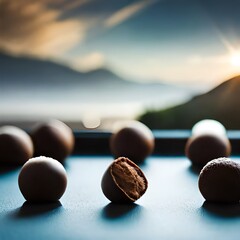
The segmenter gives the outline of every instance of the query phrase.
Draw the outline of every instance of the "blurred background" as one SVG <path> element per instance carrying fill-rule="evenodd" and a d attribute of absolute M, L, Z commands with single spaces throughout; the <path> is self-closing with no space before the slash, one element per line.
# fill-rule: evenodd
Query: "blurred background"
<path fill-rule="evenodd" d="M 194 123 L 204 118 L 216 119 L 224 124 L 228 129 L 240 129 L 240 68 L 240 0 L 146 0 L 40 0 L 0 0 L 0 125 L 11 124 L 26 128 L 37 121 L 52 118 L 57 118 L 65 122 L 75 129 L 97 129 L 110 130 L 116 121 L 128 119 L 139 119 L 153 129 L 190 129 Z"/>

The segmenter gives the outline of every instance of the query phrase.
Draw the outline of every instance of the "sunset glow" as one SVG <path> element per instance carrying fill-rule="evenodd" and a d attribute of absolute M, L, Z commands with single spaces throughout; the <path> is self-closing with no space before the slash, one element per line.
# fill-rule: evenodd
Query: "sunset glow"
<path fill-rule="evenodd" d="M 57 0 L 31 1 L 27 0 L 15 1 L 0 1 L 1 16 L 0 31 L 0 51 L 15 56 L 29 56 L 33 58 L 63 63 L 79 71 L 88 71 L 99 68 L 106 68 L 124 78 L 139 82 L 163 82 L 196 86 L 209 85 L 216 85 L 230 76 L 239 74 L 240 68 L 240 60 L 238 27 L 240 22 L 239 15 L 237 11 L 239 3 L 222 3 L 216 6 L 213 1 L 206 1 L 206 5 L 198 1 L 186 0 L 186 5 L 176 0 L 171 1 L 151 0 L 132 0 L 112 1 L 110 5 L 108 0 L 95 1 L 85 0 Z"/>
<path fill-rule="evenodd" d="M 232 55 L 231 59 L 229 60 L 231 60 L 231 64 L 236 67 L 240 67 L 240 53 L 238 53 L 233 55 Z"/>

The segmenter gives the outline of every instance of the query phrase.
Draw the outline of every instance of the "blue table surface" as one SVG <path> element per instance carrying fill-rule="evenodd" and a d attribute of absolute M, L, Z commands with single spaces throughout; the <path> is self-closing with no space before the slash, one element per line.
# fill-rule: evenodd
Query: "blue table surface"
<path fill-rule="evenodd" d="M 192 169 L 189 161 L 183 157 L 168 158 L 150 157 L 142 168 L 149 182 L 149 187 L 145 195 L 134 204 L 126 205 L 111 204 L 102 193 L 100 185 L 102 175 L 113 159 L 109 157 L 89 157 L 81 156 L 67 158 L 66 167 L 68 175 L 68 186 L 66 192 L 59 202 L 50 204 L 30 204 L 25 201 L 19 190 L 17 181 L 19 168 L 10 170 L 0 169 L 0 240 L 22 239 L 26 240 L 43 239 L 51 240 L 56 239 L 97 239 L 170 239 L 219 239 L 240 239 L 240 205 L 221 205 L 206 203 L 198 190 L 198 173 Z"/>

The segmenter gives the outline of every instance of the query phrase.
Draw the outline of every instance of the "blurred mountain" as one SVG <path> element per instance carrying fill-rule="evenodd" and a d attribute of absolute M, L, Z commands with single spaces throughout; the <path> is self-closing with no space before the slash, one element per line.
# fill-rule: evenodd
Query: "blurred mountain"
<path fill-rule="evenodd" d="M 43 96 L 47 97 L 50 95 L 56 97 L 62 96 L 62 94 L 72 99 L 85 100 L 97 99 L 101 101 L 101 99 L 105 100 L 107 99 L 112 101 L 118 99 L 125 101 L 122 97 L 124 95 L 126 100 L 133 99 L 137 100 L 145 98 L 159 98 L 157 95 L 166 93 L 166 90 L 179 92 L 180 95 L 192 91 L 184 87 L 172 85 L 164 83 L 141 83 L 134 81 L 124 79 L 109 70 L 103 68 L 94 70 L 87 72 L 81 72 L 73 69 L 65 65 L 50 61 L 31 58 L 29 57 L 16 57 L 1 53 L 0 54 L 0 91 L 2 95 L 5 94 L 8 98 L 10 93 L 11 97 L 18 96 L 22 99 L 25 97 L 30 97 L 34 94 L 35 97 L 39 97 Z"/>
<path fill-rule="evenodd" d="M 34 85 L 43 86 L 47 84 L 49 86 L 57 84 L 57 85 L 86 84 L 100 84 L 106 84 L 110 82 L 112 83 L 125 84 L 129 83 L 110 71 L 103 69 L 99 69 L 88 72 L 82 72 L 74 70 L 67 66 L 57 63 L 50 61 L 36 59 L 28 57 L 14 57 L 6 54 L 0 53 L 0 80 L 1 84 L 8 85 L 11 83 L 19 85 Z"/>
<path fill-rule="evenodd" d="M 166 108 L 186 101 L 196 94 L 196 90 L 188 87 L 168 84 L 167 83 L 155 82 L 142 83 L 124 79 L 107 69 L 102 68 L 87 72 L 80 72 L 65 65 L 45 60 L 41 60 L 28 57 L 16 57 L 5 54 L 0 54 L 0 117 L 7 119 L 11 114 L 12 118 L 39 117 L 43 116 L 65 119 L 81 118 L 87 112 L 96 113 L 102 117 L 107 118 L 135 117 L 147 108 Z"/>
<path fill-rule="evenodd" d="M 149 111 L 138 118 L 152 129 L 191 129 L 194 124 L 198 121 L 206 118 L 210 119 L 214 119 L 219 121 L 224 124 L 226 128 L 231 129 L 240 129 L 240 76 L 236 76 L 236 77 L 229 79 L 210 91 L 204 94 L 195 97 L 186 103 L 173 107 L 164 110 L 154 111 Z"/>
<path fill-rule="evenodd" d="M 55 89 L 63 88 L 67 89 L 76 87 L 80 89 L 83 88 L 101 88 L 113 89 L 119 87 L 143 87 L 146 91 L 150 88 L 160 88 L 164 87 L 173 88 L 183 88 L 181 87 L 160 82 L 156 83 L 148 83 L 146 84 L 124 79 L 107 69 L 101 68 L 86 72 L 81 72 L 73 69 L 65 65 L 51 61 L 43 60 L 27 57 L 19 57 L 11 56 L 0 52 L 0 83 L 2 88 L 14 87 L 19 90 L 22 88 L 31 88 L 36 87 L 40 88 Z"/>

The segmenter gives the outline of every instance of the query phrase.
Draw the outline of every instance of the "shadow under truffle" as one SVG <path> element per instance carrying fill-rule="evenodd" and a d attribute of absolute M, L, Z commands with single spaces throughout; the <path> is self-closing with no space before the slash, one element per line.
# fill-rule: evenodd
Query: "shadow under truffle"
<path fill-rule="evenodd" d="M 13 218 L 27 218 L 41 215 L 46 214 L 50 215 L 54 213 L 53 212 L 55 213 L 56 210 L 61 208 L 62 206 L 63 205 L 59 202 L 61 201 L 46 203 L 33 203 L 26 201 L 25 201 L 23 205 L 21 207 L 14 211 L 14 212 L 12 215 Z"/>
<path fill-rule="evenodd" d="M 4 164 L 0 165 L 0 178 L 1 176 L 1 175 L 6 173 L 20 169 L 21 166 L 17 165 L 11 165 Z"/>
<path fill-rule="evenodd" d="M 208 213 L 214 216 L 219 217 L 228 218 L 239 217 L 240 219 L 240 203 L 225 204 L 223 203 L 216 203 L 205 201 L 202 206 L 203 211 Z"/>
<path fill-rule="evenodd" d="M 105 206 L 102 210 L 102 218 L 105 219 L 117 219 L 124 218 L 128 216 L 137 215 L 139 214 L 142 208 L 142 207 L 137 204 L 133 203 L 127 204 L 123 204 L 109 203 L 109 204 Z"/>
<path fill-rule="evenodd" d="M 188 170 L 190 173 L 198 176 L 200 173 L 203 167 L 194 165 L 190 165 L 188 168 Z"/>

